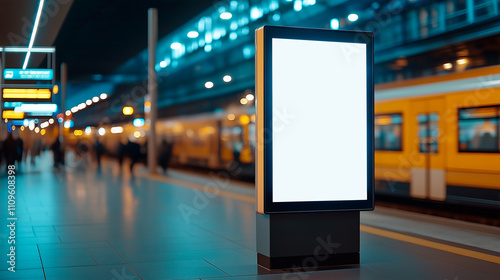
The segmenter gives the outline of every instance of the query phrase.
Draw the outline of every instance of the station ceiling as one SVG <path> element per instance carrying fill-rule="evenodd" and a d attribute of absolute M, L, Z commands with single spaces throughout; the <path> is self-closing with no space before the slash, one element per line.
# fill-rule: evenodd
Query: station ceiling
<path fill-rule="evenodd" d="M 0 46 L 14 46 L 27 47 L 31 38 L 33 27 L 38 9 L 39 1 L 33 0 L 0 0 Z M 34 42 L 34 46 L 53 46 L 66 17 L 72 5 L 73 0 L 46 0 L 44 12 L 41 14 L 40 21 L 36 38 Z M 30 66 L 38 65 L 43 61 L 44 57 L 34 55 L 31 59 Z M 25 56 L 24 54 L 14 58 L 21 66 Z"/>
<path fill-rule="evenodd" d="M 67 62 L 70 76 L 84 76 L 94 74 L 108 74 L 147 47 L 147 30 L 148 8 L 154 7 L 158 9 L 158 39 L 173 31 L 184 23 L 212 5 L 214 1 L 191 0 L 75 0 L 72 6 L 55 42 L 58 63 Z"/>
<path fill-rule="evenodd" d="M 147 47 L 147 26 L 148 8 L 154 7 L 158 9 L 158 19 L 159 23 L 158 38 L 162 37 L 173 31 L 187 21 L 213 5 L 215 1 L 198 0 L 50 0 L 45 0 L 44 10 L 46 21 L 45 25 L 41 20 L 39 31 L 34 46 L 56 46 L 56 65 L 64 62 L 68 63 L 69 79 L 84 79 L 96 74 L 109 74 L 129 59 Z M 27 46 L 35 17 L 39 1 L 31 0 L 1 0 L 0 5 L 0 46 Z"/>

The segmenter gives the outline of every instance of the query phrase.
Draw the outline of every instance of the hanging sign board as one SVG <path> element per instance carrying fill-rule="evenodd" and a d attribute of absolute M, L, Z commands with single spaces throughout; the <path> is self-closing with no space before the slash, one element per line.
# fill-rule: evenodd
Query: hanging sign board
<path fill-rule="evenodd" d="M 3 72 L 3 78 L 6 80 L 52 80 L 53 78 L 53 70 L 51 69 L 5 69 Z"/>
<path fill-rule="evenodd" d="M 2 88 L 2 100 L 9 102 L 28 102 L 32 101 L 37 102 L 42 101 L 47 102 L 51 102 L 52 98 L 52 93 L 51 89 L 47 88 Z"/>
<path fill-rule="evenodd" d="M 257 152 L 256 159 L 257 188 L 256 192 L 257 212 L 262 213 L 352 210 L 373 210 L 373 36 L 371 32 L 361 32 L 265 26 L 256 31 Z"/>

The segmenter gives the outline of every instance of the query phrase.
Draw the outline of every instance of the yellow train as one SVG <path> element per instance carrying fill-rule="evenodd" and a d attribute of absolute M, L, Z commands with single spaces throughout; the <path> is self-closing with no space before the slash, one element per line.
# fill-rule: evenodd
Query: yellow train
<path fill-rule="evenodd" d="M 236 177 L 254 177 L 255 121 L 255 109 L 251 101 L 244 104 L 238 102 L 216 112 L 162 119 L 158 120 L 156 128 L 157 132 L 157 145 L 164 139 L 173 144 L 171 164 L 175 165 L 200 167 L 209 169 L 226 170 Z M 107 156 L 118 157 L 120 142 L 125 143 L 130 140 L 141 145 L 143 154 L 142 161 L 145 163 L 147 134 L 149 127 L 147 123 L 140 127 L 135 127 L 132 122 L 123 124 L 105 125 L 83 129 L 75 129 L 67 132 L 67 140 L 70 147 L 75 150 L 82 144 L 92 148 L 97 138 L 104 145 Z M 241 94 L 248 96 L 248 90 Z"/>
<path fill-rule="evenodd" d="M 255 111 L 253 106 L 243 106 L 239 104 L 227 108 L 216 113 L 194 115 L 163 120 L 160 120 L 157 127 L 158 134 L 171 139 L 174 142 L 172 162 L 181 165 L 188 165 L 202 167 L 212 169 L 224 169 L 229 171 L 235 175 L 246 176 L 253 176 L 254 172 L 255 126 Z"/>
<path fill-rule="evenodd" d="M 500 66 L 493 66 L 464 72 L 379 85 L 375 88 L 375 180 L 376 192 L 451 203 L 478 205 L 500 209 Z"/>

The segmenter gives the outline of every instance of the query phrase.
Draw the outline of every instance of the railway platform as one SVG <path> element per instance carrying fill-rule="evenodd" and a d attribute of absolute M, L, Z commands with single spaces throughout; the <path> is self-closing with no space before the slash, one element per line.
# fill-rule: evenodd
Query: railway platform
<path fill-rule="evenodd" d="M 0 232 L 2 263 L 0 270 L 0 279 L 116 279 L 181 279 L 242 280 L 261 279 L 265 280 L 340 279 L 429 279 L 452 280 L 475 279 L 500 279 L 500 228 L 380 207 L 376 207 L 375 212 L 361 212 L 361 262 L 359 266 L 317 271 L 312 267 L 269 271 L 257 265 L 254 193 L 253 185 L 235 181 L 222 172 L 208 172 L 204 174 L 171 169 L 165 174 L 151 175 L 139 164 L 131 175 L 125 165 L 121 169 L 115 161 L 104 160 L 101 169 L 90 163 L 80 162 L 57 172 L 53 171 L 49 162 L 50 153 L 44 153 L 35 167 L 23 166 L 16 178 L 15 272 L 9 271 L 7 260 L 10 248 L 7 242 L 9 233 L 5 228 Z M 7 209 L 7 192 L 3 191 L 2 209 Z M 7 211 L 2 211 L 1 218 L 7 222 Z M 5 189 L 7 177 L 1 177 Z"/>

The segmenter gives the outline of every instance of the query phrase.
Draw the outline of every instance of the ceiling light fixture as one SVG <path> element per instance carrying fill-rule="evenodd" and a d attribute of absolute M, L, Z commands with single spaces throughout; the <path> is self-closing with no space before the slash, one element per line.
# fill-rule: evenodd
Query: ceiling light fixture
<path fill-rule="evenodd" d="M 31 48 L 33 47 L 34 40 L 36 36 L 37 31 L 41 15 L 41 13 L 43 9 L 43 5 L 45 0 L 40 0 L 40 1 L 36 17 L 32 33 L 28 48 L 28 52 L 27 52 L 25 60 L 23 66 L 23 70 L 26 69 L 30 56 L 31 52 Z"/>

